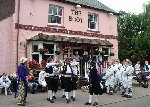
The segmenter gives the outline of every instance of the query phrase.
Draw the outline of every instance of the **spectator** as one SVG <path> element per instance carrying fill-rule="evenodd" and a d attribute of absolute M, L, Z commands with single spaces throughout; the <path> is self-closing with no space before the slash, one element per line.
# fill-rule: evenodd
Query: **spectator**
<path fill-rule="evenodd" d="M 28 88 L 27 83 L 27 70 L 25 64 L 26 66 L 27 58 L 22 57 L 20 60 L 20 63 L 18 67 L 18 72 L 17 73 L 18 77 L 17 90 L 17 98 L 16 96 L 17 100 L 17 104 L 23 106 L 25 106 L 27 94 L 27 86 Z"/>
<path fill-rule="evenodd" d="M 0 79 L 0 86 L 4 88 L 5 88 L 5 95 L 7 95 L 8 94 L 7 91 L 9 91 L 9 94 L 11 93 L 10 88 L 9 89 L 11 82 L 8 77 L 6 73 L 3 73 L 2 77 Z"/>
<path fill-rule="evenodd" d="M 40 71 L 42 72 L 39 73 L 38 81 L 40 86 L 42 86 L 42 92 L 44 87 L 45 89 L 47 85 L 46 83 L 44 75 L 45 77 L 45 70 L 44 69 Z"/>
<path fill-rule="evenodd" d="M 35 94 L 35 90 L 37 90 L 38 85 L 35 80 L 35 78 L 32 71 L 29 72 L 28 81 L 31 93 L 34 94 Z"/>

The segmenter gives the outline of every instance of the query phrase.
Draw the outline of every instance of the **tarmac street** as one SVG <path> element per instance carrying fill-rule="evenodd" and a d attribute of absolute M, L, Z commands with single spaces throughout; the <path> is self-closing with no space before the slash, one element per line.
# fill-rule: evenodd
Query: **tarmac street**
<path fill-rule="evenodd" d="M 110 95 L 104 94 L 100 96 L 99 97 L 99 102 L 98 102 L 100 107 L 150 107 L 150 88 L 146 88 L 140 87 L 137 85 L 139 83 L 135 83 L 133 87 L 133 98 L 128 98 L 130 99 L 125 98 L 120 95 L 121 93 L 121 91 L 114 94 L 115 95 Z M 48 101 L 47 100 L 47 94 L 46 92 L 42 93 L 43 92 L 37 92 L 36 94 L 32 94 L 28 93 L 27 102 L 26 107 L 92 107 L 92 105 L 91 106 L 87 106 L 83 104 L 88 101 L 88 92 L 83 92 L 82 90 L 78 89 L 76 93 L 76 101 L 71 101 L 68 105 L 64 98 L 62 98 L 62 94 L 61 90 L 58 91 L 56 95 L 55 103 L 51 103 Z M 7 95 L 6 97 L 3 93 L 1 94 L 0 95 L 0 107 L 20 107 L 16 104 L 16 100 L 14 97 L 14 93 L 11 95 Z M 92 103 L 93 104 L 95 99 L 93 95 Z"/>

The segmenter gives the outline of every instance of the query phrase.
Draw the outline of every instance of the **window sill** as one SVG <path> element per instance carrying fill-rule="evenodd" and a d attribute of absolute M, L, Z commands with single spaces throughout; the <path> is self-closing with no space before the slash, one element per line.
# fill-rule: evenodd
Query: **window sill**
<path fill-rule="evenodd" d="M 58 25 L 49 25 L 49 24 L 46 26 L 50 27 L 54 27 L 65 28 L 64 26 Z"/>
<path fill-rule="evenodd" d="M 100 31 L 93 29 L 87 29 L 87 31 L 91 32 L 100 33 Z"/>

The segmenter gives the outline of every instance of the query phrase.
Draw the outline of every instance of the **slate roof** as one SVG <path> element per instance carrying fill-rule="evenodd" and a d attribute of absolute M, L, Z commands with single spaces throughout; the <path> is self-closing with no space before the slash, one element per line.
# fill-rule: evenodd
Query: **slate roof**
<path fill-rule="evenodd" d="M 108 7 L 100 2 L 96 0 L 65 0 L 63 1 L 75 4 L 78 4 L 82 6 L 86 6 L 94 9 L 99 9 L 99 10 L 107 12 L 116 14 L 117 16 L 118 13 L 112 9 Z"/>

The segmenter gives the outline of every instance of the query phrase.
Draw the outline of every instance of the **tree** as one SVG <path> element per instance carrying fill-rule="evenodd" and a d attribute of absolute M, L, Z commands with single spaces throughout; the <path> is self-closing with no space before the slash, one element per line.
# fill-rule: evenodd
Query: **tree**
<path fill-rule="evenodd" d="M 122 60 L 126 58 L 130 59 L 135 63 L 139 60 L 148 60 L 150 61 L 150 27 L 150 1 L 149 3 L 144 5 L 144 9 L 143 13 L 142 13 L 138 15 L 133 14 L 124 12 L 125 11 L 120 11 L 120 16 L 118 18 L 118 25 L 119 45 L 119 56 L 120 60 Z"/>

